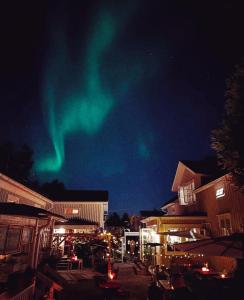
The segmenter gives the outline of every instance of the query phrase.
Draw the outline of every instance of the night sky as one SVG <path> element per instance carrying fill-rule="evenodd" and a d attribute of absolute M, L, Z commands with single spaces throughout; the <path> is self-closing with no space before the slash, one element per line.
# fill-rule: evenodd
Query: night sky
<path fill-rule="evenodd" d="M 41 183 L 58 178 L 69 189 L 101 189 L 109 191 L 109 211 L 134 213 L 140 210 L 158 208 L 172 196 L 171 186 L 179 159 L 199 159 L 213 153 L 210 148 L 210 131 L 220 125 L 224 104 L 225 81 L 243 56 L 244 50 L 243 36 L 244 21 L 241 1 L 188 1 L 160 0 L 68 1 L 59 0 L 53 1 L 7 1 L 1 5 L 0 16 L 1 27 L 0 86 L 1 107 L 0 112 L 0 127 L 1 141 L 9 140 L 18 145 L 26 143 L 34 150 L 35 174 Z"/>

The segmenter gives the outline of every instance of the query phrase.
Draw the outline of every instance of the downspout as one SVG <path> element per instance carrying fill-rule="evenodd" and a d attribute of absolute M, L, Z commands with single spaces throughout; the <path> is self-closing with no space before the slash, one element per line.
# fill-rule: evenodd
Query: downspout
<path fill-rule="evenodd" d="M 38 228 L 37 239 L 36 247 L 35 249 L 34 266 L 32 266 L 36 269 L 38 262 L 39 251 L 40 245 L 40 237 L 43 229 L 47 227 L 49 227 L 52 222 L 52 217 L 50 217 L 47 221 L 47 223 L 43 225 Z"/>
<path fill-rule="evenodd" d="M 40 219 L 36 218 L 36 223 L 34 233 L 34 237 L 32 249 L 31 263 L 31 267 L 34 268 L 35 268 L 34 266 L 35 262 L 35 258 L 36 250 L 35 252 L 38 236 L 38 220 Z"/>
<path fill-rule="evenodd" d="M 49 237 L 49 243 L 50 251 L 49 255 L 51 255 L 53 250 L 52 248 L 53 242 L 54 228 L 55 223 L 55 219 L 53 219 L 52 222 L 52 224 Z"/>

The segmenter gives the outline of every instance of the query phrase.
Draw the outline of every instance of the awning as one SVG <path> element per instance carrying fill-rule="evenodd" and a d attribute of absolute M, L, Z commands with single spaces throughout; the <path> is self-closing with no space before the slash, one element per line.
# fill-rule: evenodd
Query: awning
<path fill-rule="evenodd" d="M 164 244 L 158 243 L 149 242 L 144 244 L 143 245 L 154 247 L 159 246 L 164 246 Z"/>
<path fill-rule="evenodd" d="M 177 231 L 171 231 L 160 233 L 158 234 L 163 235 L 176 236 L 181 237 L 195 239 L 205 239 L 209 237 L 194 232 L 190 229 L 191 230 Z"/>
<path fill-rule="evenodd" d="M 208 256 L 226 256 L 236 258 L 244 258 L 244 233 L 236 233 L 229 236 L 223 236 L 214 238 L 210 238 L 202 240 L 191 242 L 175 244 L 175 248 L 180 251 L 196 253 L 200 253 L 204 254 Z"/>
<path fill-rule="evenodd" d="M 171 231 L 160 233 L 158 234 L 163 235 L 175 236 L 189 238 L 194 238 L 194 237 L 191 231 L 190 230 L 187 230 L 183 231 Z"/>

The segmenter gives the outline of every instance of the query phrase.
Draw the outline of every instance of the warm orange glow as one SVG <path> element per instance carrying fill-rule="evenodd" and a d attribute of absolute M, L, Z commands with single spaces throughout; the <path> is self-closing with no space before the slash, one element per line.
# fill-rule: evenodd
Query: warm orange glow
<path fill-rule="evenodd" d="M 227 276 L 225 274 L 221 274 L 220 276 L 221 278 L 225 278 Z"/>
<path fill-rule="evenodd" d="M 112 281 L 114 278 L 114 273 L 109 273 L 109 277 Z"/>

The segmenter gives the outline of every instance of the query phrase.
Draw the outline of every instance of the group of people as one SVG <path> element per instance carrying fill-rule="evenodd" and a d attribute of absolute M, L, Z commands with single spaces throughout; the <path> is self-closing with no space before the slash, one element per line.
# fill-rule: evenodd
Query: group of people
<path fill-rule="evenodd" d="M 163 300 L 164 298 L 164 292 L 165 294 L 164 288 L 159 286 L 158 284 L 158 280 L 161 279 L 167 279 L 167 275 L 165 273 L 166 269 L 158 267 L 160 266 L 156 264 L 155 268 L 152 269 L 152 280 L 148 288 L 148 300 Z"/>
<path fill-rule="evenodd" d="M 161 268 L 158 264 L 153 270 L 152 275 L 152 280 L 149 286 L 148 291 L 148 300 L 169 300 L 173 299 L 176 300 L 180 299 L 182 300 L 186 299 L 191 300 L 192 296 L 185 286 L 184 278 L 181 274 L 170 272 L 172 271 L 164 266 L 161 266 Z M 173 286 L 173 288 L 168 290 L 167 290 L 161 285 L 159 283 L 160 280 L 165 280 L 169 282 L 169 284 Z"/>

